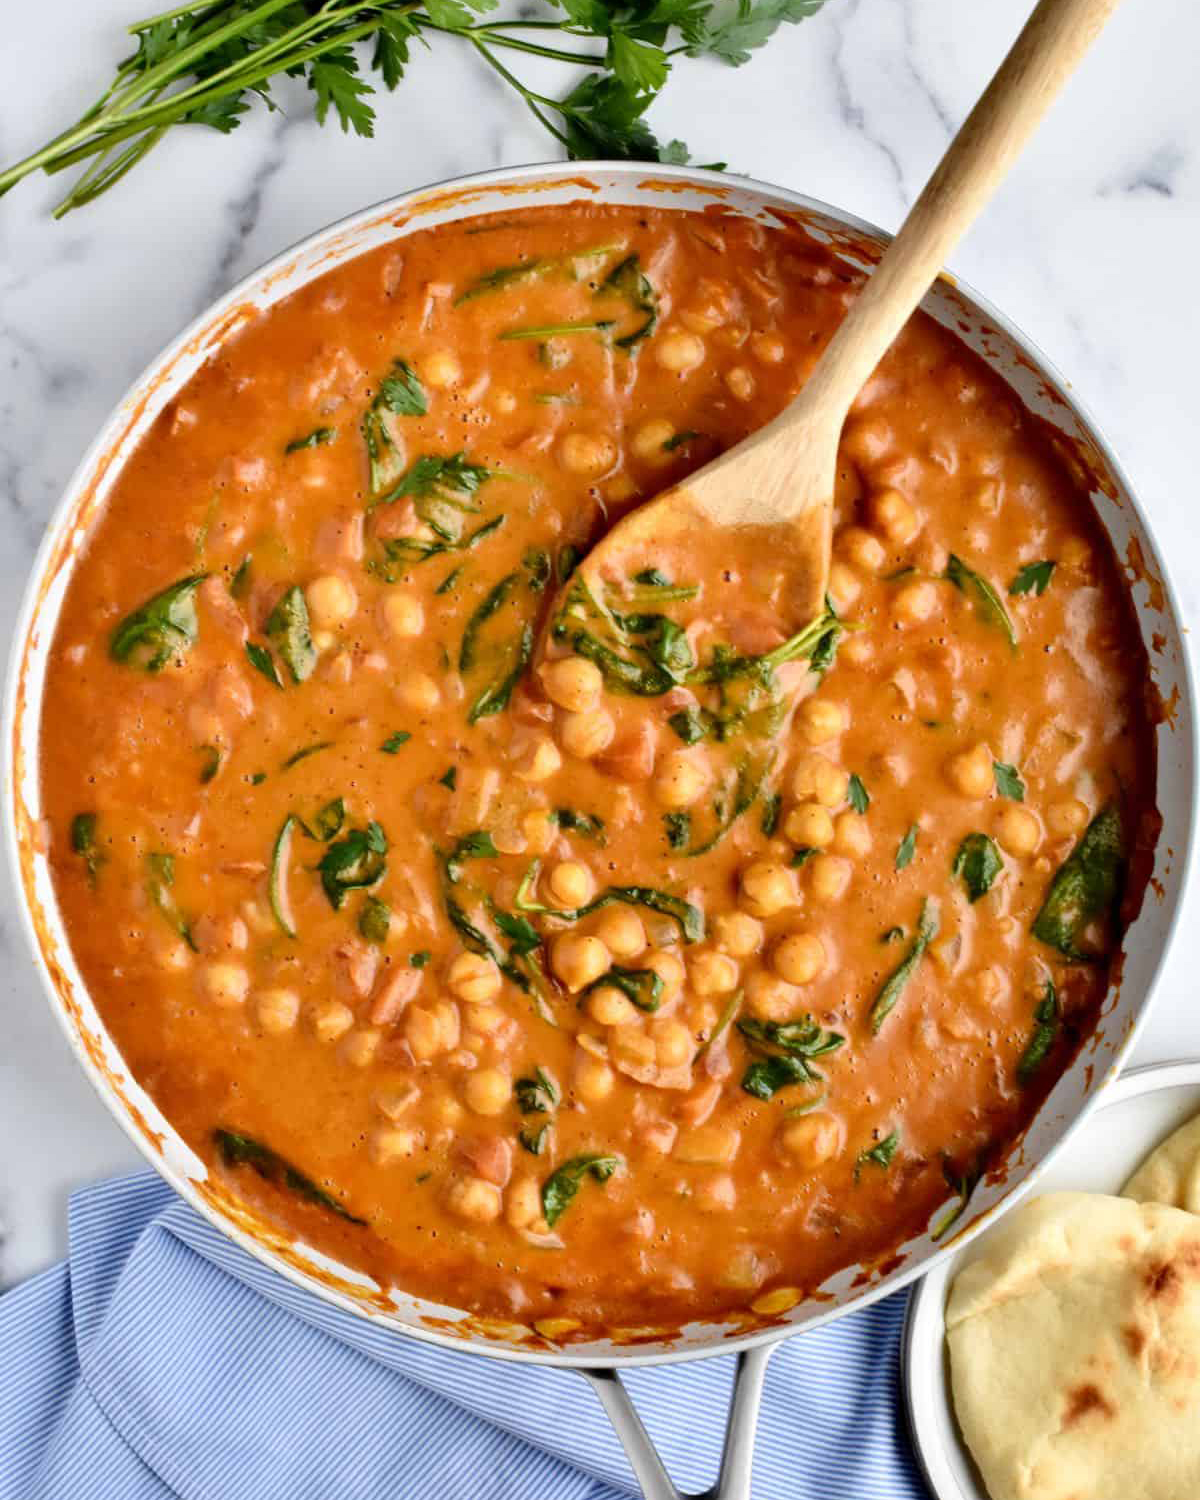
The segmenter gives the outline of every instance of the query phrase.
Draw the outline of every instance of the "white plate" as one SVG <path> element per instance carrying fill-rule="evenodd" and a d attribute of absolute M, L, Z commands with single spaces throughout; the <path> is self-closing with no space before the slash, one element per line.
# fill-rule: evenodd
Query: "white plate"
<path fill-rule="evenodd" d="M 1038 1184 L 1038 1192 L 1072 1189 L 1115 1194 L 1147 1154 L 1170 1133 L 1200 1111 L 1200 1059 L 1134 1069 L 1108 1086 L 1105 1102 L 1063 1148 Z M 902 1361 L 908 1416 L 914 1448 L 928 1486 L 937 1500 L 990 1500 L 959 1431 L 953 1412 L 944 1331 L 944 1312 L 948 1288 L 958 1271 L 986 1247 L 990 1235 L 986 1232 L 957 1255 L 944 1260 L 919 1283 L 912 1296 L 905 1327 Z"/>

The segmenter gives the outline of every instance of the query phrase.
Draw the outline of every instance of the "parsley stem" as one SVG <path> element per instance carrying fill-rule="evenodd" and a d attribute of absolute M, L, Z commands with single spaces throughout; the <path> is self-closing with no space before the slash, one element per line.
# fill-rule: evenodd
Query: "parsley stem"
<path fill-rule="evenodd" d="M 467 35 L 473 39 L 477 37 L 484 39 L 492 45 L 582 66 L 599 67 L 604 63 L 603 54 L 586 54 L 546 47 L 536 43 L 526 42 L 519 38 L 497 33 L 495 27 L 502 23 L 482 24 L 471 28 L 459 29 L 443 26 L 424 17 L 418 17 L 418 23 L 423 30 L 428 29 L 449 35 Z M 549 23 L 551 29 L 561 32 L 562 28 Z"/>
<path fill-rule="evenodd" d="M 555 109 L 559 107 L 556 102 L 534 93 L 528 89 L 503 65 L 475 35 L 470 35 L 471 42 L 483 59 L 521 95 L 530 110 L 543 126 L 564 146 L 568 145 L 567 136 L 549 120 L 537 105 L 542 104 Z"/>

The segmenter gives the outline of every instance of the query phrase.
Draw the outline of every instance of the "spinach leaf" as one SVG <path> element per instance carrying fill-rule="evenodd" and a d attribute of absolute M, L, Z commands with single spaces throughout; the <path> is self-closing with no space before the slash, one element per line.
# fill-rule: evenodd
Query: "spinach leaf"
<path fill-rule="evenodd" d="M 587 1153 L 570 1159 L 551 1174 L 542 1185 L 541 1194 L 543 1214 L 549 1227 L 553 1227 L 562 1214 L 574 1199 L 583 1181 L 590 1175 L 597 1183 L 606 1183 L 622 1163 L 622 1159 L 615 1154 Z"/>
<path fill-rule="evenodd" d="M 110 657 L 119 663 L 152 673 L 157 672 L 170 660 L 183 658 L 195 643 L 198 636 L 198 622 L 194 593 L 208 575 L 202 572 L 180 580 L 150 599 L 122 620 L 111 633 L 109 644 Z"/>
<path fill-rule="evenodd" d="M 492 904 L 490 909 L 497 928 L 510 942 L 510 952 L 518 958 L 533 952 L 541 946 L 542 940 L 540 935 L 527 918 L 506 912 Z"/>
<path fill-rule="evenodd" d="M 809 1082 L 815 1075 L 800 1058 L 784 1054 L 770 1056 L 751 1063 L 747 1068 L 741 1081 L 742 1089 L 754 1097 L 765 1101 L 771 1099 L 780 1089 L 799 1083 Z"/>
<path fill-rule="evenodd" d="M 335 741 L 322 741 L 309 745 L 295 752 L 282 762 L 280 769 L 287 770 L 311 756 L 334 746 Z"/>
<path fill-rule="evenodd" d="M 690 706 L 669 716 L 668 725 L 685 744 L 692 745 L 708 737 L 716 725 L 716 718 L 708 710 L 695 706 Z"/>
<path fill-rule="evenodd" d="M 78 814 L 73 818 L 70 828 L 71 850 L 82 858 L 90 884 L 96 886 L 100 868 L 106 861 L 107 856 L 97 847 L 96 834 L 98 814 L 88 812 Z"/>
<path fill-rule="evenodd" d="M 613 964 L 606 973 L 586 987 L 581 999 L 599 988 L 610 986 L 617 988 L 640 1010 L 651 1013 L 655 1012 L 661 1007 L 664 983 L 660 975 L 653 969 L 639 969 Z"/>
<path fill-rule="evenodd" d="M 524 1150 L 536 1156 L 542 1154 L 545 1149 L 547 1138 L 552 1127 L 548 1120 L 536 1129 L 523 1128 L 518 1131 L 518 1141 Z"/>
<path fill-rule="evenodd" d="M 890 1167 L 899 1145 L 899 1133 L 893 1129 L 888 1136 L 870 1148 L 866 1149 L 858 1154 L 855 1165 L 855 1181 L 858 1181 L 862 1166 L 868 1164 L 876 1165 L 885 1170 Z"/>
<path fill-rule="evenodd" d="M 994 841 L 988 835 L 974 831 L 963 838 L 950 869 L 953 875 L 962 879 L 967 891 L 969 901 L 973 904 L 986 894 L 1004 868 L 1004 861 Z"/>
<path fill-rule="evenodd" d="M 402 746 L 406 744 L 412 737 L 410 732 L 404 731 L 397 731 L 390 735 L 379 747 L 382 752 L 391 755 L 396 754 Z"/>
<path fill-rule="evenodd" d="M 269 1147 L 245 1135 L 218 1127 L 212 1135 L 225 1167 L 232 1168 L 248 1165 L 262 1178 L 272 1184 L 282 1187 L 308 1202 L 331 1211 L 355 1225 L 365 1225 L 367 1221 L 353 1214 L 339 1201 Z"/>
<path fill-rule="evenodd" d="M 329 842 L 340 832 L 345 820 L 345 800 L 339 797 L 330 801 L 319 810 L 310 823 L 297 816 L 297 821 L 302 830 L 309 838 L 319 842 Z"/>
<path fill-rule="evenodd" d="M 801 868 L 821 851 L 813 846 L 798 846 L 793 852 L 790 862 L 790 868 Z"/>
<path fill-rule="evenodd" d="M 320 427 L 302 437 L 291 441 L 285 447 L 285 454 L 291 454 L 302 450 L 314 448 L 332 443 L 336 439 L 337 433 L 336 428 Z"/>
<path fill-rule="evenodd" d="M 303 592 L 298 586 L 292 586 L 283 595 L 273 609 L 266 623 L 266 635 L 297 684 L 307 679 L 316 666 L 317 654 L 312 641 L 308 610 Z"/>
<path fill-rule="evenodd" d="M 370 491 L 376 495 L 386 481 L 387 474 L 397 451 L 385 418 L 385 412 L 400 416 L 418 416 L 426 414 L 428 407 L 426 394 L 417 374 L 406 361 L 397 358 L 388 374 L 383 377 L 376 395 L 363 418 L 362 431 L 367 451 L 370 474 Z"/>
<path fill-rule="evenodd" d="M 691 815 L 686 812 L 673 812 L 662 815 L 668 844 L 672 850 L 685 850 L 690 842 L 691 834 Z"/>
<path fill-rule="evenodd" d="M 565 831 L 572 832 L 594 839 L 602 846 L 606 844 L 605 821 L 597 815 L 585 814 L 569 808 L 561 807 L 553 810 L 549 816 L 549 821 Z"/>
<path fill-rule="evenodd" d="M 703 941 L 705 934 L 704 912 L 683 899 L 650 887 L 609 887 L 591 902 L 577 909 L 565 911 L 550 908 L 533 899 L 532 893 L 536 887 L 541 868 L 541 859 L 532 860 L 513 901 L 518 911 L 536 913 L 551 913 L 559 920 L 573 922 L 581 919 L 615 902 L 644 907 L 668 916 L 677 922 L 686 943 Z"/>
<path fill-rule="evenodd" d="M 521 1077 L 515 1080 L 513 1087 L 514 1098 L 522 1114 L 550 1113 L 557 1107 L 561 1097 L 560 1090 L 551 1075 L 540 1066 L 535 1068 L 532 1076 Z"/>
<path fill-rule="evenodd" d="M 996 789 L 1001 796 L 1020 802 L 1024 801 L 1025 787 L 1016 766 L 994 760 L 993 764 Z"/>
<path fill-rule="evenodd" d="M 908 829 L 898 847 L 895 855 L 894 866 L 897 872 L 904 870 L 913 861 L 919 830 L 918 824 L 914 823 Z"/>
<path fill-rule="evenodd" d="M 1061 1029 L 1061 1007 L 1053 981 L 1048 977 L 1043 998 L 1034 1009 L 1034 1030 L 1017 1064 L 1017 1079 L 1022 1086 L 1028 1084 L 1040 1068 L 1058 1039 Z"/>
<path fill-rule="evenodd" d="M 411 953 L 409 961 L 410 967 L 418 969 L 424 969 L 430 961 L 432 956 L 428 950 L 422 950 Z"/>
<path fill-rule="evenodd" d="M 295 939 L 297 935 L 291 914 L 287 891 L 287 873 L 292 836 L 297 820 L 292 814 L 285 818 L 273 845 L 269 867 L 268 888 L 269 905 L 277 923 L 287 937 Z"/>
<path fill-rule="evenodd" d="M 636 313 L 646 314 L 645 318 L 630 332 L 613 340 L 617 348 L 630 350 L 654 332 L 659 318 L 659 300 L 653 284 L 641 269 L 639 256 L 635 253 L 618 264 L 596 291 L 597 296 L 618 294 L 627 299 Z"/>
<path fill-rule="evenodd" d="M 438 780 L 439 783 L 451 791 L 455 791 L 457 786 L 457 766 L 451 765 Z"/>
<path fill-rule="evenodd" d="M 221 750 L 216 746 L 209 743 L 198 747 L 198 751 L 204 758 L 199 780 L 202 785 L 206 785 L 214 780 L 219 771 L 222 760 Z"/>
<path fill-rule="evenodd" d="M 1008 589 L 1009 596 L 1016 596 L 1032 593 L 1039 597 L 1046 592 L 1057 564 L 1054 560 L 1045 560 L 1024 565 L 1014 577 Z"/>
<path fill-rule="evenodd" d="M 1121 898 L 1126 866 L 1126 846 L 1120 810 L 1114 801 L 1102 807 L 1053 878 L 1041 908 L 1032 926 L 1033 935 L 1072 960 L 1087 961 L 1102 958 L 1104 953 L 1082 951 L 1078 942 L 1085 927 L 1094 919 L 1115 913 Z"/>
<path fill-rule="evenodd" d="M 519 579 L 519 573 L 513 572 L 497 582 L 472 613 L 464 630 L 459 655 L 459 671 L 465 673 L 473 667 L 477 657 L 478 637 L 483 625 L 495 615 L 508 600 Z"/>
<path fill-rule="evenodd" d="M 861 815 L 866 813 L 870 804 L 870 796 L 862 780 L 857 774 L 853 773 L 849 776 L 847 796 L 851 806 L 855 812 Z"/>
<path fill-rule="evenodd" d="M 943 1162 L 943 1174 L 947 1184 L 957 1196 L 957 1200 L 939 1219 L 931 1231 L 931 1240 L 935 1242 L 942 1238 L 963 1214 L 974 1191 L 983 1176 L 982 1162 L 977 1161 L 965 1170 L 960 1170 L 946 1158 Z"/>
<path fill-rule="evenodd" d="M 178 936 L 194 951 L 199 951 L 192 935 L 190 923 L 180 910 L 173 895 L 175 876 L 174 855 L 152 851 L 145 856 L 146 880 L 146 892 L 151 902 Z"/>
<path fill-rule="evenodd" d="M 533 593 L 543 593 L 552 575 L 552 565 L 549 553 L 543 549 L 528 549 L 522 559 L 522 565 L 528 573 L 527 585 Z"/>
<path fill-rule="evenodd" d="M 386 943 L 390 929 L 392 912 L 386 903 L 374 896 L 368 896 L 360 912 L 358 920 L 358 929 L 363 938 L 374 945 L 381 946 Z"/>
<path fill-rule="evenodd" d="M 608 333 L 615 325 L 614 320 L 587 321 L 581 320 L 562 323 L 510 329 L 497 335 L 499 341 L 542 340 L 567 335 L 597 333 L 606 341 Z"/>
<path fill-rule="evenodd" d="M 280 678 L 271 653 L 265 648 L 255 642 L 247 641 L 245 647 L 246 655 L 252 666 L 274 685 L 282 689 L 284 685 Z"/>
<path fill-rule="evenodd" d="M 936 901 L 926 898 L 922 902 L 915 937 L 903 960 L 883 984 L 877 995 L 870 1014 L 871 1029 L 877 1034 L 911 978 L 929 945 L 937 935 L 940 925 L 940 912 Z"/>
<path fill-rule="evenodd" d="M 516 686 L 520 680 L 532 655 L 534 639 L 533 627 L 526 622 L 518 635 L 506 646 L 502 659 L 504 664 L 502 674 L 483 689 L 473 702 L 467 716 L 468 723 L 473 724 L 484 718 L 496 715 L 507 707 Z"/>
<path fill-rule="evenodd" d="M 782 795 L 776 791 L 763 797 L 763 810 L 761 822 L 761 831 L 766 838 L 773 838 L 778 828 L 782 805 Z"/>
<path fill-rule="evenodd" d="M 1015 628 L 999 594 L 993 585 L 954 554 L 950 554 L 944 577 L 975 603 L 976 612 L 981 620 L 1001 630 L 1013 651 L 1017 650 L 1017 637 Z"/>
<path fill-rule="evenodd" d="M 335 910 L 340 909 L 348 892 L 353 889 L 373 887 L 386 873 L 387 840 L 381 825 L 371 820 L 364 829 L 353 829 L 343 838 L 329 845 L 317 867 L 327 899 Z"/>
<path fill-rule="evenodd" d="M 461 877 L 463 864 L 468 860 L 500 857 L 490 833 L 484 830 L 475 830 L 459 838 L 444 861 L 444 870 L 451 883 L 457 883 Z"/>
<path fill-rule="evenodd" d="M 229 591 L 232 598 L 239 601 L 244 598 L 248 592 L 251 579 L 252 555 L 247 553 L 233 574 L 229 584 Z"/>
<path fill-rule="evenodd" d="M 812 1059 L 829 1054 L 844 1045 L 845 1038 L 839 1034 L 824 1030 L 808 1015 L 792 1022 L 768 1022 L 752 1019 L 737 1021 L 737 1029 L 751 1045 L 762 1051 L 774 1050 L 766 1057 L 750 1065 L 742 1079 L 742 1089 L 760 1099 L 769 1099 L 781 1088 L 792 1084 L 819 1081 L 822 1075 L 811 1064 Z"/>

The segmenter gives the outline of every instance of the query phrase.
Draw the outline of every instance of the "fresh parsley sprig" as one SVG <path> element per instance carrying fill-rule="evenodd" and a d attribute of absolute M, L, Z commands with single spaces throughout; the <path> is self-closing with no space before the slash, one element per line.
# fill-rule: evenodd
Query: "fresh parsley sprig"
<path fill-rule="evenodd" d="M 711 56 L 736 67 L 786 23 L 813 16 L 826 0 L 549 0 L 545 18 L 481 19 L 497 8 L 497 0 L 191 0 L 128 27 L 137 46 L 118 66 L 108 90 L 71 126 L 0 174 L 0 196 L 38 169 L 50 174 L 83 165 L 82 174 L 54 211 L 58 217 L 99 197 L 128 173 L 176 125 L 193 123 L 229 135 L 257 101 L 274 110 L 282 107 L 271 91 L 281 77 L 302 78 L 314 96 L 316 118 L 322 125 L 332 114 L 346 132 L 373 136 L 375 87 L 364 74 L 364 62 L 390 92 L 399 85 L 412 61 L 412 45 L 436 33 L 458 36 L 511 87 L 570 157 L 687 162 L 688 150 L 680 140 L 661 145 L 644 119 L 645 113 L 667 81 L 676 55 Z M 501 61 L 501 52 L 532 55 L 590 69 L 562 99 L 533 91 Z M 604 42 L 603 50 L 554 45 L 577 39 Z M 357 45 L 371 43 L 369 58 Z"/>

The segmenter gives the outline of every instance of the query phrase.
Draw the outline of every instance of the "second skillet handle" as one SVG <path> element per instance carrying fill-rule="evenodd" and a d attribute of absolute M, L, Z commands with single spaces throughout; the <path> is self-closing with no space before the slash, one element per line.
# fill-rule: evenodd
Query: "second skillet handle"
<path fill-rule="evenodd" d="M 592 1386 L 626 1451 L 645 1500 L 750 1500 L 753 1453 L 766 1367 L 777 1340 L 745 1350 L 737 1356 L 720 1471 L 715 1485 L 702 1496 L 685 1497 L 673 1483 L 615 1368 L 579 1370 Z"/>

